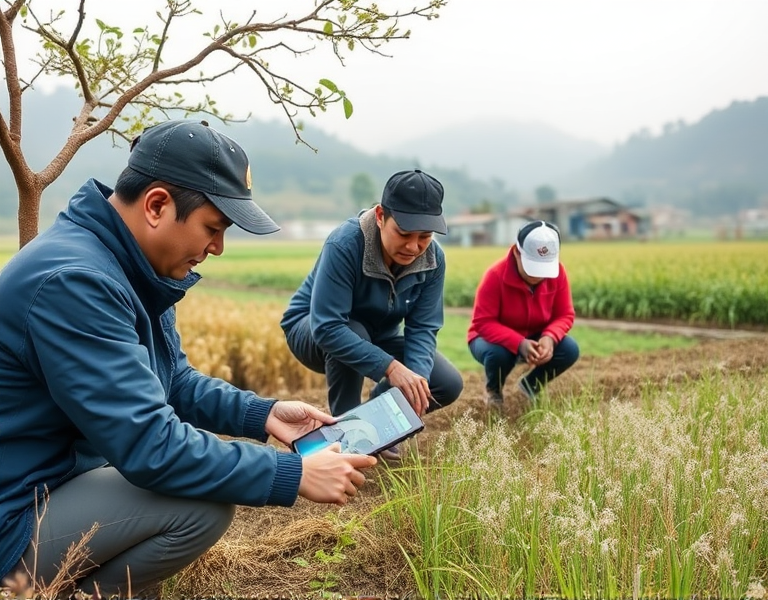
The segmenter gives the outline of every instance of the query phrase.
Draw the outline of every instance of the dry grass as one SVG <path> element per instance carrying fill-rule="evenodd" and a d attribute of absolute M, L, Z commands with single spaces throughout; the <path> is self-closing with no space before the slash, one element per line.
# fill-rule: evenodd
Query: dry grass
<path fill-rule="evenodd" d="M 378 496 L 358 499 L 353 506 L 343 509 L 321 507 L 300 499 L 294 509 L 239 507 L 236 526 L 212 549 L 166 584 L 162 596 L 210 597 L 225 595 L 241 595 L 245 589 L 264 596 L 294 594 L 299 590 L 306 592 L 343 592 L 348 595 L 380 595 L 383 589 L 388 593 L 399 593 L 412 587 L 411 577 L 398 544 L 403 542 L 403 530 L 388 536 L 375 522 L 364 523 L 359 520 L 360 515 L 368 514 L 381 505 L 382 499 Z M 372 490 L 379 484 L 372 482 L 365 485 Z"/>
<path fill-rule="evenodd" d="M 51 581 L 47 582 L 41 577 L 37 577 L 37 551 L 33 553 L 35 557 L 33 564 L 29 565 L 23 564 L 24 571 L 17 571 L 3 580 L 0 590 L 0 597 L 12 599 L 17 598 L 47 600 L 53 600 L 65 597 L 75 592 L 76 582 L 86 575 L 95 566 L 90 559 L 89 543 L 99 528 L 97 522 L 87 532 L 83 534 L 78 542 L 73 542 L 68 548 L 60 564 L 60 569 Z M 35 534 L 31 543 L 33 548 L 37 549 L 39 531 L 47 509 L 48 499 L 47 489 L 41 507 L 35 499 L 36 519 L 36 525 Z M 90 599 L 99 600 L 100 596 L 97 592 Z"/>
<path fill-rule="evenodd" d="M 239 302 L 224 298 L 217 298 L 214 305 L 209 297 L 201 295 L 190 295 L 178 304 L 177 318 L 183 346 L 191 364 L 204 373 L 226 380 L 240 388 L 253 390 L 262 395 L 285 397 L 294 393 L 318 387 L 324 384 L 324 377 L 309 370 L 296 360 L 289 350 L 279 323 L 282 316 L 283 307 L 275 305 Z"/>

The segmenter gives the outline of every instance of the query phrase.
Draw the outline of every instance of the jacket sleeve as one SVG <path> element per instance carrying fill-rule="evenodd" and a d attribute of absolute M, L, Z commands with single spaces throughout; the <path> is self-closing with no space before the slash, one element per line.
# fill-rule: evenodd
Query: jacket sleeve
<path fill-rule="evenodd" d="M 333 242 L 327 242 L 323 249 L 317 263 L 310 307 L 310 326 L 313 337 L 322 350 L 364 376 L 377 380 L 382 378 L 393 357 L 378 347 L 356 334 L 349 326 L 349 317 L 353 308 L 354 288 L 360 267 L 355 261 L 359 259 L 355 253 L 346 251 Z"/>
<path fill-rule="evenodd" d="M 572 327 L 575 319 L 575 314 L 570 287 L 566 272 L 561 263 L 559 276 L 557 282 L 558 287 L 554 298 L 551 319 L 544 329 L 541 335 L 547 335 L 553 338 L 557 344 L 565 337 Z"/>
<path fill-rule="evenodd" d="M 266 442 L 268 438 L 265 428 L 266 421 L 273 404 L 277 400 L 261 398 L 251 391 L 243 391 L 223 380 L 211 377 L 201 373 L 190 365 L 186 355 L 181 349 L 178 334 L 175 330 L 173 334 L 177 339 L 175 346 L 178 350 L 176 356 L 176 365 L 169 400 L 175 411 L 183 421 L 188 422 L 197 428 L 234 437 L 246 437 Z"/>
<path fill-rule="evenodd" d="M 526 338 L 523 334 L 505 325 L 501 321 L 502 310 L 512 310 L 509 306 L 502 306 L 503 269 L 507 267 L 506 261 L 503 263 L 494 265 L 485 272 L 477 288 L 473 310 L 472 323 L 477 334 L 487 342 L 502 346 L 514 353 L 518 353 L 520 343 Z"/>
<path fill-rule="evenodd" d="M 444 324 L 444 313 L 443 302 L 445 271 L 445 263 L 442 252 L 439 252 L 437 268 L 429 273 L 414 307 L 406 317 L 404 321 L 404 364 L 411 370 L 425 378 L 429 381 L 433 368 L 437 334 Z"/>
<path fill-rule="evenodd" d="M 154 372 L 149 351 L 140 342 L 137 330 L 137 316 L 128 292 L 99 273 L 83 269 L 69 269 L 57 273 L 43 283 L 28 314 L 25 354 L 33 369 L 48 388 L 53 399 L 83 436 L 134 485 L 168 495 L 255 506 L 270 504 L 290 505 L 295 501 L 301 476 L 301 462 L 299 455 L 277 452 L 273 447 L 241 441 L 226 441 L 181 419 L 173 406 L 166 400 L 165 389 Z M 240 421 L 245 432 L 249 402 L 266 411 L 266 405 L 252 399 L 244 403 L 242 395 L 223 400 L 231 388 L 195 377 L 179 384 L 174 391 L 174 403 L 200 425 L 205 423 L 202 413 L 210 414 L 210 409 L 192 408 L 194 402 L 211 402 L 212 407 L 235 411 L 233 416 L 207 420 L 236 429 Z M 181 394 L 191 394 L 181 401 Z M 201 397 L 190 396 L 200 391 Z"/>

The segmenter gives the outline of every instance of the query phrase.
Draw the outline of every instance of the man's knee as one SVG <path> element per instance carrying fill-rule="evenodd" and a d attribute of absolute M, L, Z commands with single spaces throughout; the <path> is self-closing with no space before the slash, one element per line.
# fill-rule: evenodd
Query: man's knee
<path fill-rule="evenodd" d="M 571 336 L 566 336 L 561 341 L 557 349 L 562 357 L 561 359 L 563 363 L 569 366 L 573 365 L 578 359 L 580 355 L 580 350 L 577 342 Z"/>
<path fill-rule="evenodd" d="M 235 517 L 236 508 L 233 504 L 213 503 L 209 503 L 207 508 L 204 512 L 204 516 L 201 524 L 205 530 L 202 534 L 208 542 L 208 547 L 213 546 L 229 529 Z"/>
<path fill-rule="evenodd" d="M 441 368 L 439 376 L 439 380 L 433 382 L 434 388 L 432 389 L 437 405 L 433 407 L 430 405 L 430 410 L 444 407 L 452 403 L 459 398 L 463 390 L 464 382 L 460 372 L 448 362 L 445 368 Z"/>
<path fill-rule="evenodd" d="M 448 375 L 444 384 L 445 388 L 445 394 L 450 400 L 452 402 L 459 398 L 463 390 L 464 382 L 462 375 L 457 369 L 453 369 Z"/>

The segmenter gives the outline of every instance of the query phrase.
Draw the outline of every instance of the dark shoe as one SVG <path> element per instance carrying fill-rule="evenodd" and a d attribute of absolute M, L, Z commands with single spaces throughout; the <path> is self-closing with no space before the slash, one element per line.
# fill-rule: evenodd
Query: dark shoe
<path fill-rule="evenodd" d="M 492 408 L 498 408 L 503 407 L 504 399 L 503 395 L 501 391 L 493 390 L 486 389 L 485 398 L 485 403 L 487 407 Z"/>

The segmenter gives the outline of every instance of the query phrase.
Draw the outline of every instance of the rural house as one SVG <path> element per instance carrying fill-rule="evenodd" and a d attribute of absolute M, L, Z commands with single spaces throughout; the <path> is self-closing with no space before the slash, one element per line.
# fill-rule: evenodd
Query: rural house
<path fill-rule="evenodd" d="M 749 238 L 760 237 L 764 237 L 768 236 L 768 208 L 750 208 L 739 212 L 737 218 L 737 227 L 740 235 L 737 237 L 745 237 Z"/>
<path fill-rule="evenodd" d="M 523 209 L 519 212 L 529 220 L 543 219 L 559 226 L 562 240 L 634 239 L 647 236 L 649 227 L 649 217 L 636 210 L 630 209 L 618 202 L 606 197 L 564 200 L 542 203 Z"/>
<path fill-rule="evenodd" d="M 554 201 L 516 209 L 502 214 L 487 213 L 458 215 L 447 219 L 448 233 L 442 243 L 464 246 L 494 245 L 509 246 L 515 242 L 516 234 L 520 227 L 533 220 L 544 220 L 557 224 L 563 240 L 604 239 L 629 239 L 647 236 L 649 217 L 639 211 L 630 209 L 615 201 L 608 198 L 592 198 L 587 199 Z"/>
<path fill-rule="evenodd" d="M 441 238 L 441 243 L 466 247 L 490 245 L 499 246 L 510 246 L 515 242 L 516 234 L 520 227 L 531 221 L 517 213 L 496 214 L 492 213 L 484 213 L 480 214 L 465 214 L 446 218 L 448 229 L 447 235 Z"/>

